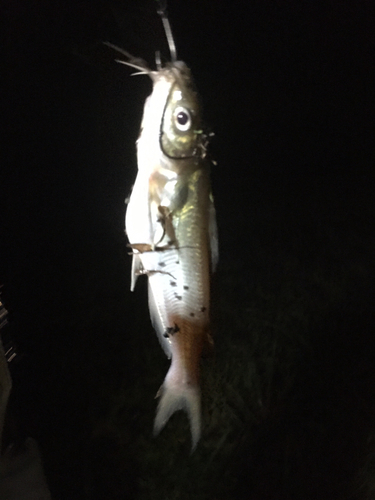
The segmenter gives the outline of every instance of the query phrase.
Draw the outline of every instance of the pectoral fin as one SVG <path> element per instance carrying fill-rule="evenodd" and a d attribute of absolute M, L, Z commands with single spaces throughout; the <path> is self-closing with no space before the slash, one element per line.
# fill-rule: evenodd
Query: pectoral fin
<path fill-rule="evenodd" d="M 138 276 L 143 273 L 142 272 L 143 268 L 140 254 L 133 254 L 132 266 L 131 277 L 131 291 L 135 291 L 134 290 Z"/>

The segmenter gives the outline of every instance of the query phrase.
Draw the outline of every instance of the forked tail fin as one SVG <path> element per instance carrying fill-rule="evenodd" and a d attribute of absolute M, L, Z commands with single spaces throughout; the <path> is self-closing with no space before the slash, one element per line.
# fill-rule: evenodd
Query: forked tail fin
<path fill-rule="evenodd" d="M 201 399 L 199 386 L 173 380 L 167 374 L 166 378 L 158 393 L 160 397 L 157 410 L 154 426 L 154 435 L 158 435 L 164 427 L 173 413 L 179 410 L 185 410 L 189 417 L 192 439 L 192 451 L 194 451 L 199 440 L 201 432 Z"/>

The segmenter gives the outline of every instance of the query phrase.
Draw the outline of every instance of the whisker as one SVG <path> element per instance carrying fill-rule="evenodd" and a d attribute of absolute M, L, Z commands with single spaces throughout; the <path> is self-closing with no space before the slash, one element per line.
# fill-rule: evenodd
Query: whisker
<path fill-rule="evenodd" d="M 156 51 L 155 56 L 155 60 L 157 71 L 160 71 L 162 68 L 161 58 L 160 51 Z"/>
<path fill-rule="evenodd" d="M 134 58 L 130 53 L 119 47 L 109 42 L 105 41 L 103 44 L 121 53 L 130 59 L 134 59 Z"/>
<path fill-rule="evenodd" d="M 116 62 L 132 67 L 141 71 L 145 74 L 150 74 L 151 72 L 146 63 L 146 62 L 141 59 L 137 58 L 133 56 L 128 52 L 113 44 L 109 42 L 103 42 L 103 44 L 113 49 L 122 54 L 127 58 L 128 58 L 130 62 L 117 59 L 116 58 Z"/>
<path fill-rule="evenodd" d="M 126 65 L 132 67 L 141 71 L 142 72 L 137 74 L 150 74 L 150 70 L 147 69 L 136 64 L 121 60 L 117 59 L 115 61 L 121 64 Z"/>

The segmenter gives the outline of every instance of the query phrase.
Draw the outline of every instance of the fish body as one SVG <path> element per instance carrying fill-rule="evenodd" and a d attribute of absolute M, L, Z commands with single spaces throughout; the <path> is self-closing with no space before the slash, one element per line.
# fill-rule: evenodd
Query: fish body
<path fill-rule="evenodd" d="M 133 254 L 131 289 L 133 290 L 138 276 L 145 273 L 148 277 L 149 309 L 152 323 L 165 353 L 171 360 L 171 365 L 158 394 L 160 398 L 154 428 L 155 434 L 159 433 L 174 412 L 180 409 L 187 411 L 190 422 L 193 450 L 199 440 L 201 429 L 200 393 L 199 384 L 199 364 L 202 351 L 206 344 L 211 344 L 209 315 L 210 307 L 210 276 L 218 261 L 218 250 L 215 212 L 210 183 L 210 162 L 206 155 L 207 135 L 203 130 L 200 104 L 187 66 L 182 61 L 176 61 L 157 71 L 146 70 L 153 81 L 153 89 L 145 104 L 140 134 L 137 143 L 138 172 L 126 213 L 126 231 Z"/>

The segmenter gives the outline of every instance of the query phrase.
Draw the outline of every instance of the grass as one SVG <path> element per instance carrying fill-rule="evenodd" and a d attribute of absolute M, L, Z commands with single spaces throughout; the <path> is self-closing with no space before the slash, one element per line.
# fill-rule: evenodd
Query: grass
<path fill-rule="evenodd" d="M 370 311 L 365 298 L 372 274 L 371 259 L 357 263 L 336 251 L 337 246 L 324 247 L 325 234 L 299 245 L 298 238 L 282 245 L 271 233 L 260 232 L 259 241 L 254 243 L 251 255 L 235 260 L 224 250 L 213 288 L 213 328 L 215 336 L 214 356 L 202 360 L 203 434 L 197 450 L 191 456 L 189 423 L 185 414 L 177 412 L 158 438 L 153 438 L 152 429 L 156 406 L 154 397 L 165 376 L 169 365 L 152 330 L 148 317 L 145 279 L 132 295 L 125 287 L 127 278 L 115 269 L 111 279 L 101 270 L 110 286 L 102 292 L 99 285 L 92 287 L 92 259 L 76 268 L 79 279 L 71 274 L 68 281 L 77 284 L 63 310 L 51 308 L 39 334 L 49 355 L 41 357 L 42 403 L 36 402 L 33 411 L 38 413 L 40 422 L 30 432 L 40 439 L 46 462 L 47 476 L 55 499 L 119 499 L 208 500 L 286 498 L 351 498 L 370 499 L 373 493 L 374 475 L 373 442 L 369 415 L 360 416 L 372 394 L 370 389 L 359 402 L 356 395 L 366 384 L 366 374 L 360 373 L 350 354 L 358 357 L 358 367 L 372 360 L 372 345 L 358 344 L 350 331 L 351 317 L 362 303 L 362 318 Z M 51 331 L 66 342 L 57 345 L 50 335 Z M 128 266 L 126 255 L 119 252 L 121 266 Z M 315 244 L 310 259 L 305 248 Z M 357 432 L 358 418 L 363 424 L 363 432 Z M 362 319 L 357 328 L 367 328 Z"/>

